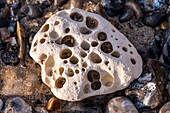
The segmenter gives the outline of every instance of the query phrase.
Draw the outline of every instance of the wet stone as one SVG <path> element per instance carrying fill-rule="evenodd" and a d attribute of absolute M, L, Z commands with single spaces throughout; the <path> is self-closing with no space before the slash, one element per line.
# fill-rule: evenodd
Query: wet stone
<path fill-rule="evenodd" d="M 1 54 L 1 58 L 4 64 L 9 65 L 17 65 L 19 62 L 18 56 L 12 51 L 3 51 Z"/>
<path fill-rule="evenodd" d="M 124 0 L 101 0 L 101 4 L 103 7 L 107 15 L 111 16 L 111 17 L 116 15 L 120 13 L 118 12 L 121 12 L 123 10 L 124 6 Z"/>
<path fill-rule="evenodd" d="M 168 102 L 164 105 L 162 107 L 159 111 L 159 113 L 170 113 L 170 101 Z"/>
<path fill-rule="evenodd" d="M 51 111 L 54 110 L 59 109 L 61 104 L 61 101 L 57 98 L 53 97 L 49 99 L 51 100 L 48 101 L 47 107 L 47 110 Z"/>
<path fill-rule="evenodd" d="M 138 113 L 138 111 L 133 104 L 128 98 L 121 96 L 123 97 L 116 97 L 112 99 L 108 102 L 108 104 L 104 113 Z"/>
<path fill-rule="evenodd" d="M 42 107 L 38 106 L 34 108 L 36 112 L 37 113 L 50 113 L 44 108 L 46 107 Z"/>
<path fill-rule="evenodd" d="M 23 13 L 30 18 L 34 19 L 35 18 L 41 17 L 42 15 L 42 10 L 38 7 L 40 6 L 34 5 L 26 5 L 21 8 L 21 12 Z"/>
<path fill-rule="evenodd" d="M 163 94 L 165 89 L 164 90 L 164 86 L 165 85 L 161 84 L 166 82 L 162 79 L 165 77 L 165 73 L 163 69 L 159 63 L 158 61 L 154 60 L 149 60 L 147 64 L 144 68 L 142 74 L 136 81 L 132 82 L 125 92 L 126 95 L 129 96 L 134 103 L 137 108 L 140 109 L 146 107 L 148 107 L 152 109 L 158 106 L 161 102 L 165 101 L 165 99 L 162 94 Z"/>
<path fill-rule="evenodd" d="M 15 98 L 8 99 L 5 104 L 5 108 L 4 113 L 32 113 L 33 111 L 32 112 L 32 107 L 25 102 L 22 98 L 18 97 L 13 97 Z"/>
<path fill-rule="evenodd" d="M 3 102 L 1 98 L 0 100 L 0 110 L 2 110 L 3 106 Z"/>
<path fill-rule="evenodd" d="M 143 20 L 144 24 L 150 27 L 155 27 L 159 25 L 159 24 L 165 20 L 165 13 L 159 12 L 148 12 L 150 13 L 146 13 L 144 16 Z"/>
<path fill-rule="evenodd" d="M 126 22 L 132 19 L 134 15 L 134 14 L 133 10 L 127 7 L 126 7 L 122 13 L 121 13 L 119 17 L 119 20 L 122 24 L 122 22 Z"/>
<path fill-rule="evenodd" d="M 151 11 L 161 9 L 165 2 L 165 0 L 138 0 L 139 4 L 147 11 Z"/>

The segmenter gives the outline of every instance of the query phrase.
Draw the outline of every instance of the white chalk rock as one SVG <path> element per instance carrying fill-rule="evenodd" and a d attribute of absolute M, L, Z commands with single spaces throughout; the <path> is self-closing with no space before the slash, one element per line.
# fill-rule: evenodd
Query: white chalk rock
<path fill-rule="evenodd" d="M 130 82 L 139 77 L 142 71 L 142 60 L 134 47 L 123 34 L 120 33 L 115 27 L 102 17 L 96 14 L 84 11 L 84 10 L 73 8 L 74 9 L 63 10 L 57 13 L 50 17 L 37 33 L 34 37 L 30 52 L 30 56 L 38 63 L 41 65 L 41 73 L 43 82 L 51 88 L 51 90 L 55 96 L 61 99 L 71 101 L 77 101 L 91 96 L 111 93 L 125 88 L 129 85 Z"/>

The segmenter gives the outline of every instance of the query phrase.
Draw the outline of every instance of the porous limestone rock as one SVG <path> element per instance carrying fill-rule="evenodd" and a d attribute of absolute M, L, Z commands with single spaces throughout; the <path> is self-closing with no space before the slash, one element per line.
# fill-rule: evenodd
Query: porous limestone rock
<path fill-rule="evenodd" d="M 128 40 L 125 36 L 118 31 L 115 27 L 102 17 L 96 14 L 84 11 L 84 10 L 74 8 L 70 9 L 64 10 L 58 12 L 49 18 L 37 33 L 34 37 L 30 52 L 30 56 L 38 63 L 41 65 L 41 73 L 43 82 L 50 87 L 54 95 L 60 99 L 71 101 L 77 101 L 91 96 L 111 93 L 125 88 L 129 85 L 130 82 L 139 77 L 142 71 L 142 60 L 140 56 L 137 52 L 135 48 Z"/>

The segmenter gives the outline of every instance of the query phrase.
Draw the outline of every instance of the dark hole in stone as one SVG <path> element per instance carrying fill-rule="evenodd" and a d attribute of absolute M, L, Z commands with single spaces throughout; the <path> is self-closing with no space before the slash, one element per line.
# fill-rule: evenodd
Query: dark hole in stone
<path fill-rule="evenodd" d="M 100 76 L 99 72 L 95 70 L 90 70 L 87 75 L 88 80 L 91 82 L 96 81 L 94 80 L 99 80 Z"/>
<path fill-rule="evenodd" d="M 98 25 L 98 21 L 95 19 L 91 17 L 86 17 L 86 23 L 87 27 L 93 29 L 97 27 Z"/>
<path fill-rule="evenodd" d="M 84 34 L 91 34 L 89 33 L 93 32 L 85 27 L 81 27 L 80 30 L 81 33 Z"/>
<path fill-rule="evenodd" d="M 64 44 L 70 47 L 73 47 L 75 43 L 75 39 L 72 37 L 74 36 L 68 35 L 64 37 L 63 37 L 61 41 L 61 44 Z"/>
<path fill-rule="evenodd" d="M 62 88 L 66 81 L 67 80 L 63 77 L 59 77 L 55 82 L 55 86 L 58 88 Z"/>
<path fill-rule="evenodd" d="M 84 21 L 83 20 L 83 16 L 80 14 L 76 12 L 72 12 L 74 13 L 71 13 L 70 18 L 75 21 L 80 22 Z"/>
<path fill-rule="evenodd" d="M 102 42 L 101 49 L 102 51 L 106 53 L 109 53 L 113 51 L 113 48 L 111 43 L 109 42 L 104 42 L 103 44 Z"/>
<path fill-rule="evenodd" d="M 91 83 L 91 87 L 93 90 L 97 90 L 101 88 L 101 82 L 100 81 L 96 81 Z"/>
<path fill-rule="evenodd" d="M 100 41 L 104 41 L 108 38 L 107 37 L 106 33 L 102 32 L 99 32 L 98 34 L 98 38 Z"/>

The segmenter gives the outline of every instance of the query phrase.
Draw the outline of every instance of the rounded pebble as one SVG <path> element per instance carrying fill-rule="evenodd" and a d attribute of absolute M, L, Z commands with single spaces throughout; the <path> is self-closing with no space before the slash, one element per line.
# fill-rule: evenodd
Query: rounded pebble
<path fill-rule="evenodd" d="M 31 106 L 26 103 L 23 99 L 19 97 L 14 97 L 16 98 L 8 99 L 5 104 L 5 108 L 4 113 L 33 113 L 32 108 Z"/>
<path fill-rule="evenodd" d="M 138 111 L 133 104 L 128 98 L 121 96 L 123 97 L 116 97 L 112 99 L 108 102 L 108 104 L 104 113 L 138 113 Z"/>

